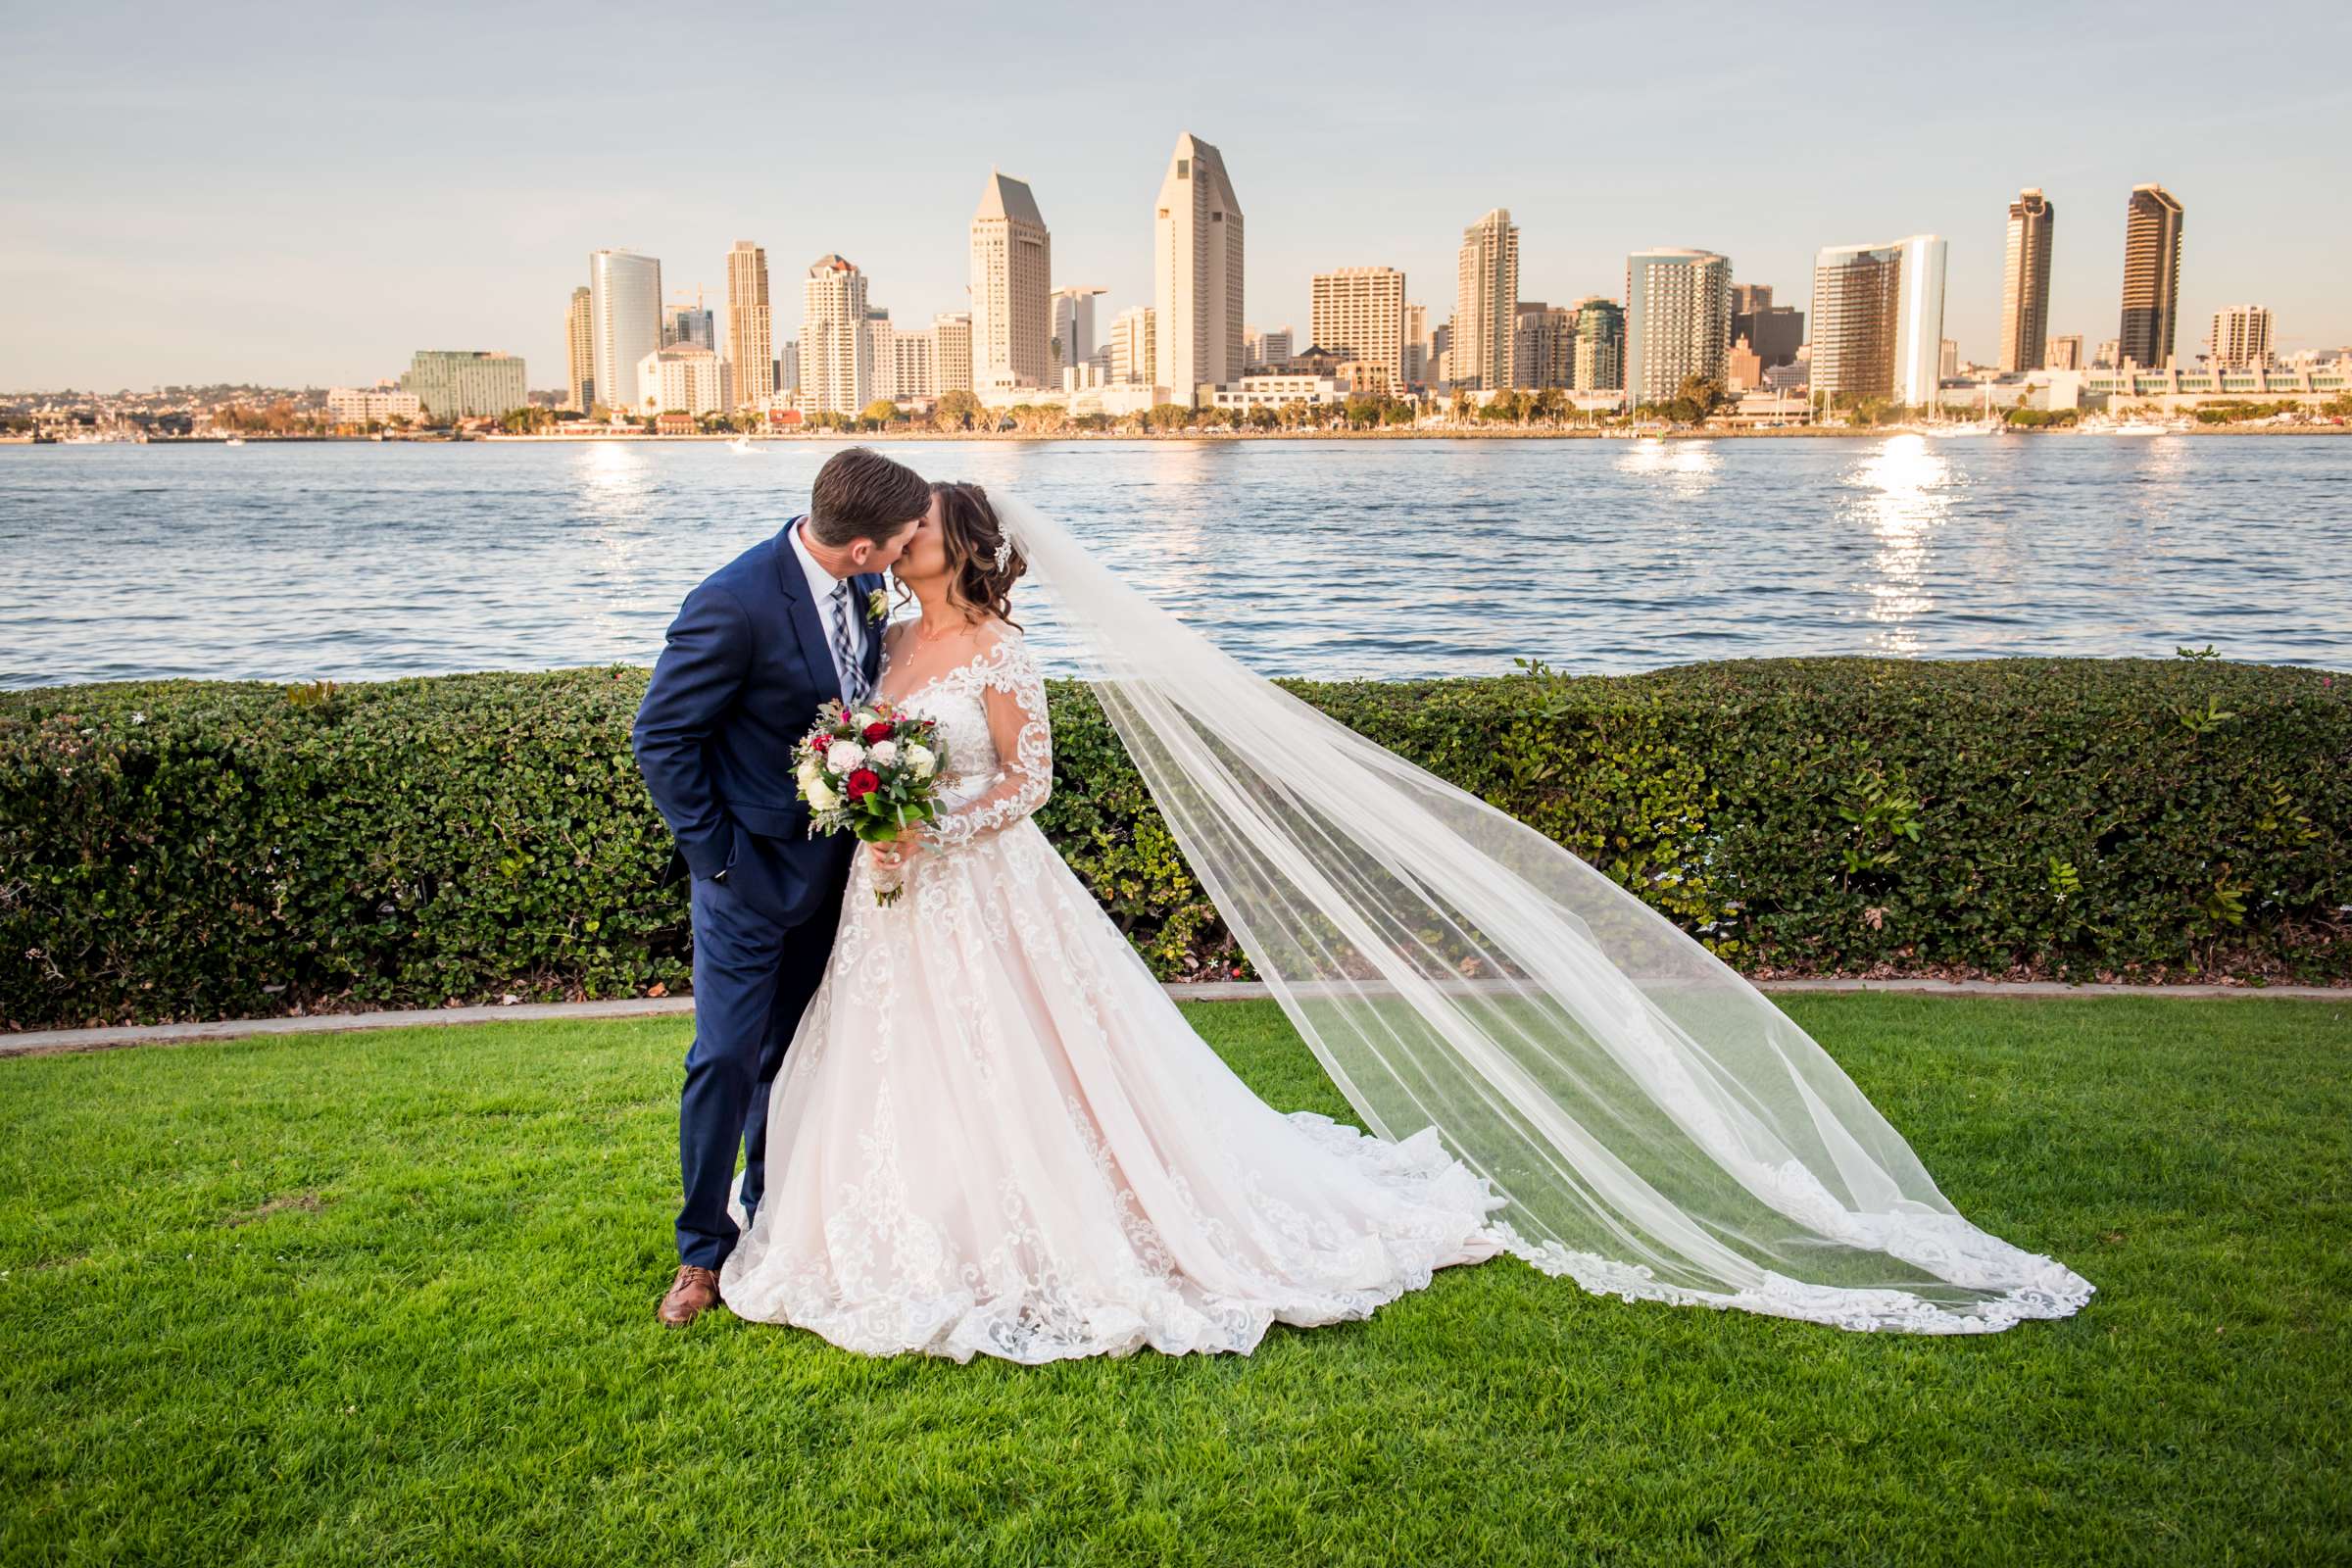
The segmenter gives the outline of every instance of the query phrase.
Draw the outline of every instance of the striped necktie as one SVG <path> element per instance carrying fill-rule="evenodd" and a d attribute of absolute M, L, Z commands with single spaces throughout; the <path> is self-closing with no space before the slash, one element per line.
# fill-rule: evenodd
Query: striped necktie
<path fill-rule="evenodd" d="M 851 586 L 847 580 L 837 581 L 832 595 L 833 646 L 840 671 L 844 701 L 853 706 L 863 701 L 867 693 L 862 667 L 861 652 L 853 634 L 850 611 Z"/>

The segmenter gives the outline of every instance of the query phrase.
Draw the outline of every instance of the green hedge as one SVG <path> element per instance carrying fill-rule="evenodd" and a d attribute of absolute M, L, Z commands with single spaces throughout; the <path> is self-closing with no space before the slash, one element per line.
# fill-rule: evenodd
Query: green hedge
<path fill-rule="evenodd" d="M 2352 710 L 2344 680 L 2315 671 L 2203 662 L 1733 662 L 1632 676 L 1298 685 L 1307 701 L 1565 842 L 1754 973 L 1950 972 L 2352 979 L 2345 844 L 2352 825 Z M 337 688 L 179 682 L 38 690 L 0 695 L 0 1017 L 16 1027 L 684 989 L 690 943 L 683 890 L 658 887 L 668 841 L 637 779 L 626 737 L 645 672 L 614 668 L 540 674 L 480 674 Z M 1235 972 L 1240 962 L 1098 709 L 1081 686 L 1054 687 L 1057 791 L 1040 820 L 1152 965 L 1163 976 Z"/>

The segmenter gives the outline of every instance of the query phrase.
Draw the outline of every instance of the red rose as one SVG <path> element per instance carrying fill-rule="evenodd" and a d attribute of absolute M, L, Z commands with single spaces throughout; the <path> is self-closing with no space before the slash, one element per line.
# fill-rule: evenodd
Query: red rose
<path fill-rule="evenodd" d="M 869 745 L 890 737 L 893 732 L 893 725 L 883 721 L 876 721 L 865 726 L 862 732 L 862 739 Z"/>
<path fill-rule="evenodd" d="M 877 773 L 867 768 L 858 768 L 850 773 L 846 781 L 846 791 L 849 799 L 853 801 L 859 800 L 879 787 L 881 781 Z"/>

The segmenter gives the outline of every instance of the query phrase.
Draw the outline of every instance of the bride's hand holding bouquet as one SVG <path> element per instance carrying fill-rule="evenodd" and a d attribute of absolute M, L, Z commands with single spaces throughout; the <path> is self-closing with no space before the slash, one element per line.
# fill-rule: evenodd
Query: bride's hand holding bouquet
<path fill-rule="evenodd" d="M 912 850 L 921 827 L 938 816 L 937 786 L 946 760 L 933 720 L 912 716 L 886 703 L 871 701 L 850 709 L 836 699 L 820 709 L 816 724 L 803 741 L 797 774 L 801 797 L 811 807 L 810 836 L 848 831 L 869 846 L 891 846 L 890 858 L 877 852 L 877 864 L 897 872 L 900 858 Z M 903 879 L 875 887 L 876 904 L 893 904 L 903 892 Z"/>

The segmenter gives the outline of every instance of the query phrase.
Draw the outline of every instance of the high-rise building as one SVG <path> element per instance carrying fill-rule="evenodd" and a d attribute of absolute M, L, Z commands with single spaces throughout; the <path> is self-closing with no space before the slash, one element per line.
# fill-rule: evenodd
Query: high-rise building
<path fill-rule="evenodd" d="M 1720 254 L 1689 248 L 1658 248 L 1629 256 L 1624 366 L 1629 398 L 1636 406 L 1668 402 L 1680 394 L 1684 381 L 1692 376 L 1723 383 L 1730 342 L 1731 262 Z"/>
<path fill-rule="evenodd" d="M 1818 392 L 1888 399 L 1909 406 L 1932 406 L 1940 380 L 1946 243 L 1936 235 L 1915 235 L 1892 243 L 1826 248 L 1816 256 L 1809 384 Z"/>
<path fill-rule="evenodd" d="M 1514 386 L 1513 354 L 1519 273 L 1519 234 L 1505 208 L 1494 209 L 1465 229 L 1457 264 L 1457 301 L 1452 322 L 1452 383 L 1457 386 L 1493 390 Z"/>
<path fill-rule="evenodd" d="M 665 307 L 662 319 L 662 347 L 684 346 L 701 347 L 716 353 L 717 347 L 714 313 L 706 306 L 699 285 L 691 303 L 682 296 Z"/>
<path fill-rule="evenodd" d="M 1254 368 L 1281 367 L 1297 353 L 1294 328 L 1287 326 L 1260 332 L 1253 327 L 1244 326 L 1244 359 L 1246 367 Z"/>
<path fill-rule="evenodd" d="M 2214 368 L 2243 369 L 2268 368 L 2273 362 L 2274 318 L 2270 308 L 2257 305 L 2229 306 L 2216 313 L 2209 341 L 2209 361 Z"/>
<path fill-rule="evenodd" d="M 725 388 L 721 360 L 713 350 L 697 343 L 682 342 L 654 351 L 641 360 L 637 373 L 642 396 L 636 412 L 649 415 L 678 412 L 697 416 L 707 414 L 724 412 Z"/>
<path fill-rule="evenodd" d="M 2055 210 L 2040 188 L 2028 187 L 2009 208 L 2004 267 L 1998 368 L 2004 374 L 2043 368 L 2047 334 L 2051 260 L 2054 237 Z"/>
<path fill-rule="evenodd" d="M 727 255 L 728 304 L 728 360 L 734 368 L 733 397 L 738 407 L 765 408 L 776 393 L 769 272 L 763 248 L 748 240 L 738 240 Z"/>
<path fill-rule="evenodd" d="M 1574 303 L 1578 322 L 1571 387 L 1580 393 L 1623 389 L 1624 383 L 1625 312 L 1620 303 L 1602 296 L 1589 296 Z"/>
<path fill-rule="evenodd" d="M 893 395 L 900 399 L 926 399 L 939 397 L 938 353 L 939 332 L 936 323 L 930 328 L 893 332 L 892 343 L 894 365 Z"/>
<path fill-rule="evenodd" d="M 416 396 L 424 412 L 435 419 L 493 417 L 528 405 L 524 363 L 520 358 L 492 351 L 416 351 L 411 368 L 398 378 L 401 389 Z"/>
<path fill-rule="evenodd" d="M 1200 387 L 1237 381 L 1245 370 L 1244 218 L 1219 150 L 1187 132 L 1179 135 L 1154 205 L 1154 385 L 1170 386 L 1175 404 L 1196 407 Z"/>
<path fill-rule="evenodd" d="M 866 277 L 839 254 L 828 254 L 811 263 L 805 280 L 800 403 L 805 412 L 858 416 L 871 399 L 872 369 L 867 322 Z"/>
<path fill-rule="evenodd" d="M 776 362 L 777 391 L 781 394 L 797 395 L 801 388 L 801 368 L 800 344 L 798 340 L 786 340 Z"/>
<path fill-rule="evenodd" d="M 1941 339 L 1938 362 L 1938 379 L 1954 378 L 1959 374 L 1960 361 L 1957 341 L 1948 337 Z"/>
<path fill-rule="evenodd" d="M 2158 183 L 2135 186 L 2129 200 L 2119 351 L 2123 361 L 2151 368 L 2168 368 L 2175 351 L 2183 216 L 2183 206 Z"/>
<path fill-rule="evenodd" d="M 1428 312 L 1425 304 L 1407 304 L 1404 315 L 1403 370 L 1406 384 L 1416 386 L 1426 384 L 1431 377 Z"/>
<path fill-rule="evenodd" d="M 1431 382 L 1438 385 L 1449 385 L 1452 379 L 1452 321 L 1448 321 L 1431 327 L 1428 366 Z"/>
<path fill-rule="evenodd" d="M 896 333 L 887 308 L 868 307 L 860 326 L 863 356 L 868 367 L 868 382 L 865 395 L 868 402 L 878 399 L 894 400 L 905 395 L 898 387 L 896 375 L 897 362 Z"/>
<path fill-rule="evenodd" d="M 583 284 L 573 290 L 567 308 L 565 329 L 567 353 L 567 396 L 564 407 L 585 414 L 594 402 L 592 291 Z"/>
<path fill-rule="evenodd" d="M 636 409 L 641 402 L 636 370 L 644 356 L 662 347 L 662 300 L 660 260 L 621 249 L 599 249 L 589 256 L 591 301 L 592 360 L 595 400 L 620 413 Z"/>
<path fill-rule="evenodd" d="M 1515 386 L 1532 389 L 1566 389 L 1573 385 L 1579 313 L 1575 307 L 1551 307 L 1542 302 L 1518 302 L 1514 318 L 1512 360 Z"/>
<path fill-rule="evenodd" d="M 2046 340 L 2042 368 L 2050 369 L 2079 370 L 2083 368 L 2083 338 L 2079 334 L 2049 336 Z"/>
<path fill-rule="evenodd" d="M 939 393 L 973 390 L 972 319 L 969 313 L 943 313 L 935 317 L 933 330 L 937 340 L 935 352 Z"/>
<path fill-rule="evenodd" d="M 980 390 L 1047 386 L 1052 370 L 1051 253 L 1049 232 L 1028 185 L 993 171 L 970 224 L 970 293 L 973 322 L 974 382 Z"/>
<path fill-rule="evenodd" d="M 1794 308 L 1772 305 L 1772 285 L 1733 285 L 1730 335 L 1735 342 L 1745 339 L 1765 369 L 1792 363 L 1804 342 L 1805 313 Z"/>
<path fill-rule="evenodd" d="M 1068 367 L 1083 365 L 1094 358 L 1099 346 L 1095 316 L 1095 299 L 1107 291 L 1097 286 L 1065 286 L 1053 292 L 1050 302 L 1049 363 L 1053 386 L 1061 386 L 1061 371 Z"/>
<path fill-rule="evenodd" d="M 1405 279 L 1402 271 L 1385 267 L 1345 268 L 1312 275 L 1310 344 L 1339 354 L 1343 359 L 1376 366 L 1385 370 L 1392 388 L 1405 380 Z"/>
<path fill-rule="evenodd" d="M 2112 368 L 2120 367 L 2120 340 L 2101 340 L 2093 352 L 2092 367 L 2102 368 Z"/>
<path fill-rule="evenodd" d="M 1111 381 L 1121 384 L 1157 385 L 1155 312 L 1152 307 L 1133 307 L 1120 313 L 1113 318 L 1109 338 Z"/>

